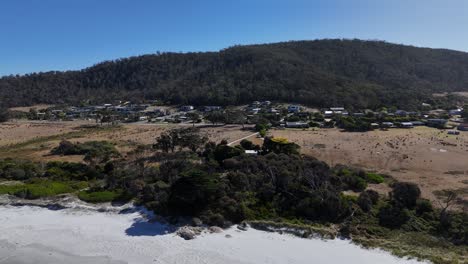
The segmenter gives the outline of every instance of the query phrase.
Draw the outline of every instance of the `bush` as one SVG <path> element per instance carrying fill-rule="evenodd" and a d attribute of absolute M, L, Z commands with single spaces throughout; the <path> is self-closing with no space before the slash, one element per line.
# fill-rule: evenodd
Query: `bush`
<path fill-rule="evenodd" d="M 218 144 L 220 145 L 217 145 L 213 153 L 213 155 L 214 159 L 220 163 L 224 160 L 227 159 L 232 158 L 236 156 L 242 155 L 245 151 L 238 147 L 231 147 L 227 145 L 223 144 Z"/>
<path fill-rule="evenodd" d="M 366 173 L 366 180 L 368 183 L 379 184 L 384 182 L 384 177 L 379 174 L 373 173 Z"/>
<path fill-rule="evenodd" d="M 260 131 L 259 129 L 259 134 L 261 137 L 265 137 L 266 135 L 266 130 L 265 129 L 261 129 Z"/>
<path fill-rule="evenodd" d="M 418 215 L 422 215 L 425 213 L 429 213 L 433 211 L 433 207 L 430 201 L 425 199 L 418 199 L 416 203 L 416 212 Z"/>
<path fill-rule="evenodd" d="M 9 112 L 7 108 L 2 106 L 1 104 L 0 106 L 0 123 L 8 121 L 9 117 Z"/>
<path fill-rule="evenodd" d="M 300 146 L 292 142 L 290 142 L 285 138 L 279 138 L 267 137 L 264 139 L 263 150 L 266 154 L 272 152 L 278 154 L 284 154 L 288 155 L 299 154 Z"/>
<path fill-rule="evenodd" d="M 37 164 L 29 161 L 22 161 L 10 159 L 6 159 L 4 160 L 0 160 L 0 178 L 11 180 L 26 180 L 31 178 L 41 176 L 42 171 Z"/>
<path fill-rule="evenodd" d="M 113 144 L 107 141 L 92 141 L 81 143 L 74 144 L 66 140 L 60 142 L 59 146 L 51 150 L 51 154 L 58 155 L 85 155 L 85 161 L 94 162 L 94 161 L 103 162 L 107 162 L 109 159 L 114 158 L 119 156 L 119 153 Z"/>
<path fill-rule="evenodd" d="M 106 190 L 98 191 L 89 190 L 85 191 L 82 191 L 78 193 L 78 197 L 79 199 L 89 203 L 95 203 L 116 202 L 125 202 L 131 199 L 124 191 L 120 190 L 113 190 L 115 191 Z"/>
<path fill-rule="evenodd" d="M 66 181 L 67 180 L 72 180 L 85 181 L 95 179 L 99 177 L 99 173 L 95 170 L 84 164 L 80 163 L 66 162 L 54 161 L 47 163 L 45 172 L 44 176 L 56 180 Z"/>
<path fill-rule="evenodd" d="M 362 210 L 366 212 L 370 211 L 372 209 L 373 205 L 377 204 L 379 197 L 378 193 L 372 190 L 365 190 L 367 191 L 361 193 L 358 198 L 357 203 Z"/>
<path fill-rule="evenodd" d="M 169 207 L 173 213 L 183 215 L 189 215 L 193 216 L 199 213 L 211 203 L 218 200 L 217 194 L 220 189 L 219 178 L 215 175 L 211 175 L 201 171 L 191 171 L 176 181 L 171 187 L 169 201 Z"/>
<path fill-rule="evenodd" d="M 416 184 L 412 183 L 404 182 L 398 182 L 393 184 L 392 189 L 392 193 L 391 191 L 390 195 L 392 199 L 397 205 L 412 209 L 416 206 L 417 201 L 420 196 L 421 192 L 419 188 Z"/>
<path fill-rule="evenodd" d="M 309 126 L 313 128 L 314 127 L 320 127 L 320 124 L 316 122 L 312 121 L 310 123 L 309 121 Z"/>
<path fill-rule="evenodd" d="M 51 154 L 56 155 L 76 155 L 80 154 L 81 150 L 74 144 L 69 141 L 65 140 L 62 140 L 59 144 L 59 146 L 51 150 Z"/>
<path fill-rule="evenodd" d="M 36 199 L 44 197 L 50 197 L 55 196 L 61 194 L 70 193 L 75 191 L 83 187 L 83 184 L 80 184 L 68 182 L 59 182 L 44 180 L 36 180 L 26 184 L 8 185 L 10 186 L 0 185 L 0 194 L 8 194 L 17 196 L 22 198 L 29 199 Z"/>
<path fill-rule="evenodd" d="M 252 143 L 251 141 L 245 139 L 240 142 L 241 147 L 245 149 L 246 150 L 260 150 L 260 146 Z"/>
<path fill-rule="evenodd" d="M 260 123 L 262 124 L 257 123 L 255 126 L 255 131 L 261 132 L 262 130 L 264 131 L 268 130 L 269 126 L 266 124 Z"/>
<path fill-rule="evenodd" d="M 378 213 L 379 223 L 382 226 L 390 228 L 398 228 L 400 227 L 408 221 L 410 217 L 408 210 L 399 207 L 394 205 L 389 204 L 389 205 L 382 207 Z"/>
<path fill-rule="evenodd" d="M 354 132 L 363 132 L 372 130 L 372 128 L 369 122 L 365 121 L 360 118 L 348 117 L 342 117 L 337 123 L 339 127 L 347 131 Z"/>

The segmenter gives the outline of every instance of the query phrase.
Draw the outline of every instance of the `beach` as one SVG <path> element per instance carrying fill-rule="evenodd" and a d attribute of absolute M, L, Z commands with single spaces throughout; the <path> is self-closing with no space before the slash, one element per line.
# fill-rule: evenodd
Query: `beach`
<path fill-rule="evenodd" d="M 221 233 L 204 233 L 193 240 L 185 240 L 175 234 L 170 226 L 147 220 L 148 212 L 140 208 L 128 208 L 117 211 L 96 210 L 83 208 L 69 208 L 53 210 L 35 206 L 18 206 L 2 205 L 0 209 L 0 263 L 17 264 L 33 263 L 38 264 L 79 263 L 116 264 L 127 263 L 131 264 L 154 263 L 225 263 L 229 264 L 278 263 L 327 263 L 368 264 L 419 263 L 415 260 L 400 259 L 380 250 L 367 250 L 353 244 L 348 240 L 340 240 L 303 239 L 290 235 L 265 232 L 250 228 L 245 232 L 233 227 Z"/>

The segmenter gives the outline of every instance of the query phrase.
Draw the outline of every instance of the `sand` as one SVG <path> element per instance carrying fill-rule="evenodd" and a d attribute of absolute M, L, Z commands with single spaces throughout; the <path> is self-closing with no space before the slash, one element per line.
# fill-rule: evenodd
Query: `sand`
<path fill-rule="evenodd" d="M 25 206 L 21 207 L 0 206 L 0 263 L 17 264 L 33 263 L 37 264 L 80 263 L 108 263 L 113 264 L 128 263 L 132 264 L 157 263 L 171 264 L 176 263 L 224 263 L 228 264 L 267 263 L 273 264 L 280 263 L 303 264 L 316 263 L 379 264 L 402 263 L 420 263 L 414 260 L 399 259 L 383 251 L 362 249 L 346 240 L 337 240 L 304 239 L 291 236 L 265 232 L 252 229 L 241 231 L 234 227 L 221 233 L 213 234 L 206 233 L 193 240 L 186 241 L 172 233 L 171 228 L 165 225 L 147 221 L 144 212 L 136 210 L 117 212 L 99 212 L 94 210 L 78 209 L 49 210 L 45 208 Z"/>

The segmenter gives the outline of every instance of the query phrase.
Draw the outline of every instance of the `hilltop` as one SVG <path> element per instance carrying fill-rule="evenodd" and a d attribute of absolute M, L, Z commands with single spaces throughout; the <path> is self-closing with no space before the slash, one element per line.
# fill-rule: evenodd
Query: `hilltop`
<path fill-rule="evenodd" d="M 160 53 L 104 62 L 79 71 L 35 73 L 22 76 L 7 76 L 0 79 L 0 100 L 9 106 L 20 106 L 36 104 L 77 104 L 86 100 L 98 103 L 119 99 L 138 101 L 159 99 L 172 104 L 218 105 L 236 105 L 258 100 L 270 100 L 294 102 L 318 107 L 336 105 L 354 108 L 375 108 L 385 106 L 393 106 L 409 109 L 418 108 L 422 102 L 434 103 L 433 93 L 468 91 L 468 53 L 448 50 L 420 48 L 377 41 L 347 40 L 314 40 L 243 46 L 236 46 L 216 52 L 188 53 Z"/>

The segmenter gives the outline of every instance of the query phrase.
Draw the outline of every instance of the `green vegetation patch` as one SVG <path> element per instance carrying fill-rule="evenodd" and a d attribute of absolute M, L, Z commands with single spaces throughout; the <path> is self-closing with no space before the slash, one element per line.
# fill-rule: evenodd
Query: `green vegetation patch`
<path fill-rule="evenodd" d="M 8 194 L 27 199 L 36 199 L 46 197 L 50 197 L 62 194 L 69 193 L 82 189 L 87 187 L 87 183 L 83 182 L 61 182 L 45 180 L 34 180 L 24 184 L 4 185 L 0 185 L 0 194 Z"/>
<path fill-rule="evenodd" d="M 97 191 L 89 190 L 85 190 L 87 191 L 82 191 L 78 193 L 78 198 L 83 201 L 90 203 L 95 203 L 116 202 L 125 202 L 130 200 L 131 198 L 127 193 L 122 190 L 101 190 Z"/>
<path fill-rule="evenodd" d="M 367 182 L 369 183 L 378 184 L 383 183 L 385 180 L 383 176 L 379 174 L 375 173 L 366 173 L 366 177 L 365 177 Z"/>

